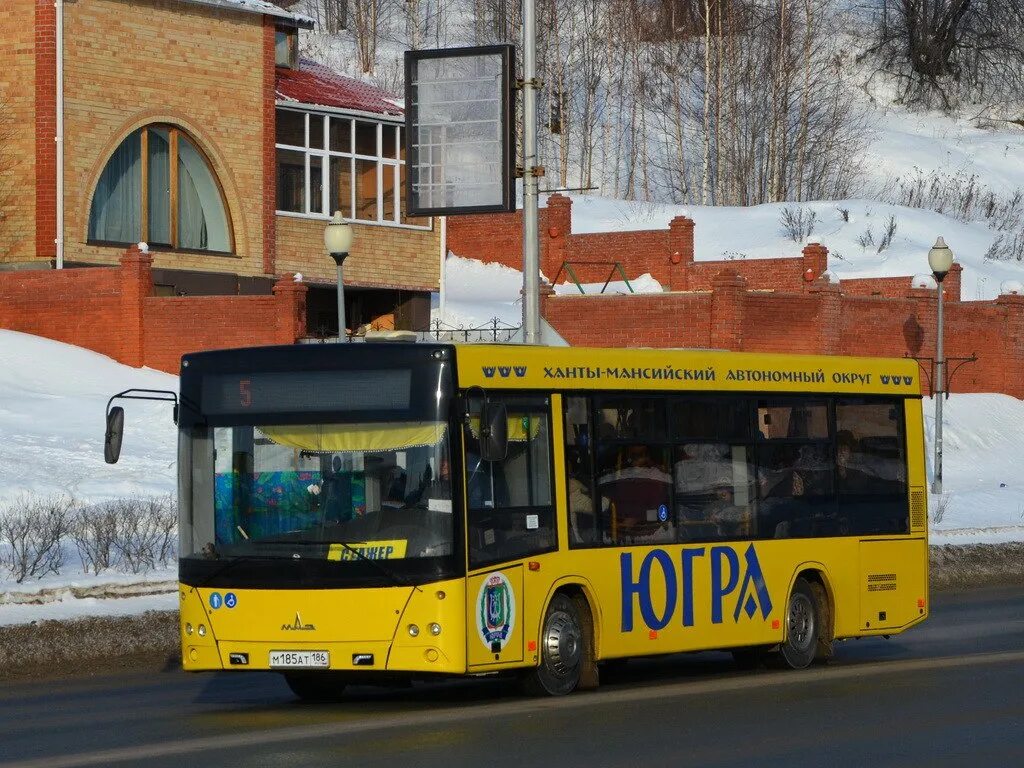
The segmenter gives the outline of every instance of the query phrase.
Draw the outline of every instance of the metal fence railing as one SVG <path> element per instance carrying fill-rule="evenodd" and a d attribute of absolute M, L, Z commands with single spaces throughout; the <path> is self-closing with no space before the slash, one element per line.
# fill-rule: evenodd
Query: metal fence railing
<path fill-rule="evenodd" d="M 476 343 L 506 343 L 512 341 L 522 326 L 508 324 L 495 317 L 485 323 L 477 326 L 446 323 L 438 319 L 432 320 L 427 328 L 414 330 L 417 342 Z M 338 337 L 333 334 L 319 334 L 298 339 L 299 344 L 315 344 L 338 343 Z M 349 335 L 347 341 L 355 343 L 366 341 L 365 333 Z M 371 328 L 371 331 L 386 330 Z"/>

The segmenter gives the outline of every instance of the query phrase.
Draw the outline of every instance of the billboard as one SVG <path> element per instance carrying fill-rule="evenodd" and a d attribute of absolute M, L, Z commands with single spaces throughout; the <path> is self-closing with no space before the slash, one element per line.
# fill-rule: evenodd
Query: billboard
<path fill-rule="evenodd" d="M 512 44 L 462 48 L 407 51 L 405 55 L 406 84 L 405 101 L 407 150 L 406 200 L 409 216 L 451 215 L 515 210 L 514 175 L 515 138 L 512 126 L 514 118 L 512 70 L 515 58 Z"/>

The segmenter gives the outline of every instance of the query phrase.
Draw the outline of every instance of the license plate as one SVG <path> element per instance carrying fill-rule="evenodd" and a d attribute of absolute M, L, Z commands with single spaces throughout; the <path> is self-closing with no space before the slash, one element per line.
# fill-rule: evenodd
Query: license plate
<path fill-rule="evenodd" d="M 270 668 L 328 668 L 330 664 L 329 651 L 317 650 L 307 651 L 270 651 L 269 664 Z"/>

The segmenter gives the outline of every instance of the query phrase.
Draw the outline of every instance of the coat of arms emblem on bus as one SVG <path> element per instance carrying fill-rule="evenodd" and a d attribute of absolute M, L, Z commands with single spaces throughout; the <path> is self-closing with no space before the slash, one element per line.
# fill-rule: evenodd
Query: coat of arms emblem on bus
<path fill-rule="evenodd" d="M 483 643 L 492 653 L 500 653 L 511 633 L 514 626 L 515 614 L 515 596 L 511 585 L 504 573 L 498 572 L 489 576 L 482 582 L 478 595 L 477 629 Z"/>

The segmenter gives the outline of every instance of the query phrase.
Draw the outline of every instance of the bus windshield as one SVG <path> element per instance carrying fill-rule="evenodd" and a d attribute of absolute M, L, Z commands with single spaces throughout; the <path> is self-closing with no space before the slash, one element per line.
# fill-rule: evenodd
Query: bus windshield
<path fill-rule="evenodd" d="M 196 514 L 207 508 L 213 519 L 194 526 L 207 534 L 194 539 L 195 553 L 215 557 L 247 556 L 316 559 L 339 562 L 365 558 L 393 560 L 451 555 L 453 551 L 453 524 L 448 424 L 442 421 L 220 426 L 200 430 L 207 433 L 195 442 L 211 447 L 214 472 L 211 500 L 196 499 Z"/>

